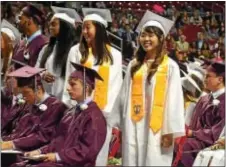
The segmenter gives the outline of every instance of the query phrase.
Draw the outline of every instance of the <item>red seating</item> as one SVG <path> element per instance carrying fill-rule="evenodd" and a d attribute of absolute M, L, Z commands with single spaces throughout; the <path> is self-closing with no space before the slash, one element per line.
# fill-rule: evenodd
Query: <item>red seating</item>
<path fill-rule="evenodd" d="M 183 31 L 183 32 L 186 37 L 186 41 L 190 43 L 191 42 L 193 42 L 197 40 L 197 36 L 198 32 L 201 32 L 202 30 L 200 26 L 192 25 L 185 25 Z"/>

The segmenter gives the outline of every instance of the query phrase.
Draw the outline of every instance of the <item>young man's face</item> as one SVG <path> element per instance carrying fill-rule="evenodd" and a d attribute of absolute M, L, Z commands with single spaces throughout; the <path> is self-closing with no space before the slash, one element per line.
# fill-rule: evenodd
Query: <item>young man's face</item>
<path fill-rule="evenodd" d="M 205 79 L 205 83 L 204 81 L 206 89 L 210 90 L 211 91 L 216 91 L 216 90 L 218 87 L 223 81 L 223 77 L 215 75 L 217 74 L 213 72 L 207 70 L 206 78 Z"/>
<path fill-rule="evenodd" d="M 70 78 L 68 82 L 68 85 L 67 90 L 72 100 L 81 101 L 82 101 L 83 97 L 83 85 L 81 80 L 73 78 Z"/>
<path fill-rule="evenodd" d="M 36 95 L 34 90 L 27 86 L 23 86 L 25 87 L 21 87 L 19 88 L 21 93 L 22 93 L 23 97 L 24 100 L 29 104 L 35 104 Z"/>

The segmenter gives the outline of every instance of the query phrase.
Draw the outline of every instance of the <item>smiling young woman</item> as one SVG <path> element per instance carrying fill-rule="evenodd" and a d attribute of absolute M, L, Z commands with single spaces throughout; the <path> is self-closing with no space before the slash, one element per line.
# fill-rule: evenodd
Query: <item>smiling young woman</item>
<path fill-rule="evenodd" d="M 166 36 L 173 25 L 173 22 L 149 11 L 147 11 L 138 26 L 137 31 L 139 31 L 139 40 L 140 46 L 135 54 L 135 58 L 129 63 L 124 81 L 121 90 L 114 107 L 114 112 L 109 116 L 109 120 L 107 120 L 111 126 L 120 126 L 122 129 L 122 166 L 171 166 L 173 155 L 173 138 L 184 135 L 184 109 L 182 89 L 180 78 L 180 73 L 178 65 L 168 57 L 164 48 L 164 44 Z M 163 152 L 167 149 L 167 153 Z"/>

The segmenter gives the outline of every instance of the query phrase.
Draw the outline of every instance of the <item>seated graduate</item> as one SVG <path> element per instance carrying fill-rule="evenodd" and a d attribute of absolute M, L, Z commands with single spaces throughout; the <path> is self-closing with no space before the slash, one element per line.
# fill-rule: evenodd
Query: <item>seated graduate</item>
<path fill-rule="evenodd" d="M 55 134 L 55 130 L 57 125 L 63 116 L 64 112 L 67 108 L 67 106 L 56 98 L 57 97 L 52 97 L 46 93 L 42 85 L 39 73 L 44 70 L 42 69 L 34 68 L 29 66 L 25 66 L 21 68 L 8 74 L 9 77 L 15 77 L 17 80 L 17 84 L 22 94 L 24 99 L 30 106 L 29 110 L 20 120 L 16 125 L 15 128 L 10 135 L 2 137 L 4 142 L 1 143 L 1 148 L 7 150 L 5 149 L 10 149 L 33 150 L 43 145 L 48 143 Z"/>
<path fill-rule="evenodd" d="M 67 86 L 67 90 L 72 100 L 77 100 L 77 105 L 69 110 L 62 119 L 57 129 L 57 133 L 51 143 L 37 150 L 30 152 L 25 153 L 25 156 L 31 157 L 35 155 L 43 155 L 45 159 L 43 163 L 43 161 L 33 166 L 41 166 L 39 167 L 48 166 L 65 166 L 95 166 L 95 163 L 97 156 L 103 145 L 106 137 L 107 130 L 106 125 L 106 121 L 104 117 L 102 112 L 95 102 L 92 100 L 91 95 L 95 87 L 95 79 L 103 80 L 96 71 L 78 64 L 72 63 L 76 70 L 77 71 L 72 72 L 68 81 L 69 85 Z"/>
<path fill-rule="evenodd" d="M 193 114 L 186 134 L 187 138 L 183 146 L 182 151 L 183 151 L 182 156 L 179 162 L 180 163 L 185 166 L 192 166 L 193 163 L 199 151 L 212 145 L 217 141 L 225 125 L 225 64 L 216 62 L 212 62 L 206 70 L 207 70 L 206 78 L 204 83 L 206 88 L 212 92 L 205 96 L 201 97 L 197 104 Z"/>
<path fill-rule="evenodd" d="M 19 121 L 21 117 L 27 113 L 29 109 L 29 104 L 25 103 L 26 102 L 22 99 L 22 95 L 19 91 L 19 89 L 17 85 L 17 81 L 14 77 L 10 77 L 6 74 L 5 78 L 4 85 L 1 91 L 1 136 L 6 136 L 10 134 L 15 127 L 17 121 L 18 122 Z M 23 63 L 12 59 L 11 62 L 13 64 L 19 64 L 23 67 Z M 7 73 L 9 72 L 8 70 Z"/>

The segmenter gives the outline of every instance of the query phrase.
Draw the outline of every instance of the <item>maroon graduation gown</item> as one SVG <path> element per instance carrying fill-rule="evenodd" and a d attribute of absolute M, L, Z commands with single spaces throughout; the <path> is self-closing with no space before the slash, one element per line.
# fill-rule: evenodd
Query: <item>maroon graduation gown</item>
<path fill-rule="evenodd" d="M 65 115 L 60 123 L 55 137 L 50 144 L 45 146 L 40 149 L 42 154 L 54 152 L 52 153 L 58 153 L 61 160 L 62 161 L 54 163 L 52 162 L 42 162 L 36 166 L 44 167 L 51 166 L 53 167 L 60 166 L 64 167 L 69 166 L 95 166 L 96 158 L 98 154 L 104 143 L 106 136 L 106 121 L 101 111 L 95 102 L 90 102 L 87 109 L 82 111 L 77 110 L 74 112 L 69 112 Z"/>
<path fill-rule="evenodd" d="M 193 114 L 191 122 L 189 127 L 193 132 L 193 138 L 187 138 L 187 139 L 183 147 L 183 152 L 182 156 L 181 161 L 185 166 L 192 166 L 193 163 L 197 155 L 198 151 L 210 146 L 218 139 L 225 125 L 225 94 L 221 94 L 217 99 L 221 102 L 216 106 L 214 106 L 210 95 L 207 95 L 201 98 L 197 104 L 195 111 Z M 196 151 L 192 153 L 185 153 L 189 151 Z"/>
<path fill-rule="evenodd" d="M 4 141 L 9 140 L 13 140 L 14 143 L 16 148 L 28 151 L 38 148 L 41 145 L 47 144 L 50 140 L 55 134 L 57 125 L 61 119 L 65 110 L 67 109 L 66 105 L 54 97 L 49 97 L 41 104 L 45 104 L 48 108 L 44 111 L 42 111 L 37 107 L 39 106 L 32 106 L 32 111 L 31 111 L 23 116 L 18 123 L 16 128 L 14 129 L 12 134 L 3 138 Z M 22 138 L 26 137 L 27 139 L 25 140 Z"/>
<path fill-rule="evenodd" d="M 15 105 L 7 108 L 6 109 L 4 113 L 5 113 L 4 120 L 5 121 L 1 122 L 1 134 L 3 137 L 9 135 L 16 127 L 16 125 L 24 115 L 28 113 L 30 109 L 30 105 L 26 104 L 20 104 L 16 103 Z"/>
<path fill-rule="evenodd" d="M 17 44 L 14 49 L 14 53 L 12 58 L 18 61 L 22 62 L 31 66 L 34 67 L 37 61 L 39 53 L 45 44 L 46 45 L 48 43 L 48 39 L 47 37 L 43 35 L 40 35 L 35 38 L 26 46 L 26 44 L 24 40 Z M 24 58 L 24 55 L 26 52 L 29 53 L 30 57 L 28 60 Z M 15 64 L 15 68 L 18 69 L 18 68 L 22 66 L 20 66 L 17 64 Z"/>

